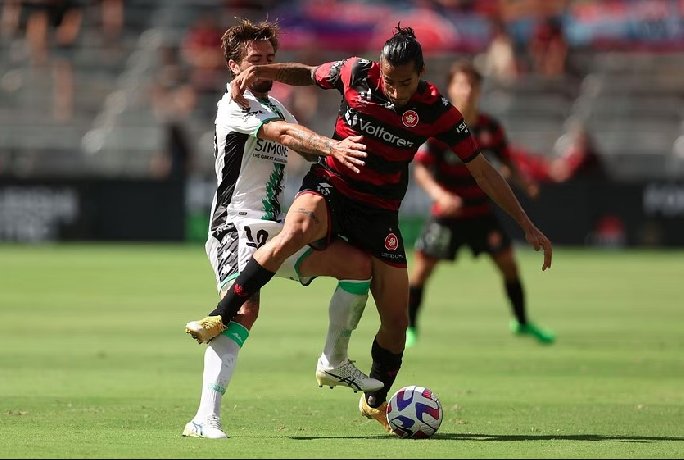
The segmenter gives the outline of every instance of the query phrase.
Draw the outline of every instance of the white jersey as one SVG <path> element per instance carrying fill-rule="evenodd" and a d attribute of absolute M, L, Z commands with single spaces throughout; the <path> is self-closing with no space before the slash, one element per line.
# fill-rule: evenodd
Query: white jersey
<path fill-rule="evenodd" d="M 258 100 L 249 91 L 244 94 L 250 105 L 249 109 L 245 110 L 232 100 L 229 86 L 228 91 L 217 104 L 217 116 L 215 122 L 214 148 L 217 189 L 213 199 L 208 236 L 205 248 L 216 277 L 218 291 L 225 290 L 230 282 L 235 279 L 256 250 L 281 231 L 283 224 L 281 207 L 286 177 L 286 164 L 290 150 L 281 144 L 257 138 L 258 130 L 263 124 L 276 119 L 296 123 L 294 116 L 277 100 L 269 96 L 267 100 Z M 301 278 L 297 270 L 300 260 L 310 253 L 311 249 L 306 246 L 284 262 L 275 276 L 292 279 L 306 285 L 314 278 Z"/>
<path fill-rule="evenodd" d="M 276 221 L 283 220 L 281 207 L 286 177 L 286 166 L 289 149 L 281 144 L 257 138 L 257 133 L 262 124 L 275 120 L 282 120 L 293 123 L 297 122 L 293 115 L 275 98 L 268 96 L 267 100 L 259 100 L 248 91 L 243 94 L 250 104 L 248 111 L 243 109 L 233 101 L 229 89 L 217 104 L 214 141 L 215 169 L 217 180 L 217 190 L 212 203 L 210 231 L 236 217 L 244 217 Z"/>

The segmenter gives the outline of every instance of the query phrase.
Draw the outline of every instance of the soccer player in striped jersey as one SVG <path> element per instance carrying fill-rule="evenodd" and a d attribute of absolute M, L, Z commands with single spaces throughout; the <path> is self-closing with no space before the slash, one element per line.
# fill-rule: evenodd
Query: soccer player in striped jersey
<path fill-rule="evenodd" d="M 238 106 L 227 91 L 217 105 L 214 146 L 217 189 L 213 200 L 206 251 L 215 274 L 218 292 L 224 296 L 255 250 L 281 231 L 283 225 L 281 207 L 286 173 L 285 166 L 291 149 L 310 156 L 328 155 L 341 162 L 355 174 L 363 163 L 365 146 L 359 143 L 359 136 L 335 141 L 296 124 L 295 119 L 279 101 L 268 95 L 273 81 L 262 79 L 253 81 L 245 93 L 249 105 L 245 108 Z M 371 271 L 370 258 L 360 250 L 342 241 L 336 241 L 324 251 L 312 251 L 306 248 L 296 252 L 284 262 L 276 275 L 295 280 L 307 286 L 315 276 L 332 276 L 340 280 L 329 303 L 329 330 L 316 374 L 319 385 L 333 386 L 344 385 L 357 391 L 380 389 L 384 383 L 364 374 L 347 357 L 349 338 L 361 316 L 368 297 Z M 253 291 L 223 332 L 208 343 L 204 358 L 203 382 L 199 407 L 193 419 L 185 425 L 183 435 L 192 437 L 225 438 L 220 419 L 221 401 L 233 373 L 238 355 L 257 317 L 259 306 L 259 291 Z M 268 21 L 256 24 L 244 20 L 227 30 L 222 41 L 226 62 L 233 76 L 252 64 L 273 62 L 277 48 L 277 25 Z M 191 330 L 195 326 L 191 323 L 186 326 Z"/>
<path fill-rule="evenodd" d="M 449 146 L 435 139 L 429 139 L 419 150 L 415 158 L 415 179 L 433 200 L 430 214 L 416 243 L 415 262 L 409 279 L 409 322 L 406 346 L 411 347 L 416 343 L 418 336 L 417 321 L 423 298 L 424 288 L 438 263 L 443 260 L 454 260 L 461 245 L 468 245 L 475 258 L 484 252 L 490 256 L 502 276 L 504 287 L 514 318 L 511 327 L 515 333 L 536 338 L 540 343 L 549 344 L 555 340 L 554 334 L 530 321 L 527 314 L 525 294 L 511 241 L 495 213 L 488 195 L 478 185 L 471 175 L 468 167 L 451 150 Z M 504 175 L 515 181 L 530 197 L 535 198 L 538 192 L 538 184 L 522 175 L 511 158 L 505 133 L 500 123 L 489 115 L 479 110 L 479 100 L 482 76 L 469 61 L 461 61 L 453 65 L 448 78 L 447 91 L 451 101 L 463 115 L 482 152 L 491 163 L 500 167 Z"/>
<path fill-rule="evenodd" d="M 358 404 L 363 416 L 375 419 L 390 431 L 385 415 L 387 395 L 401 367 L 408 323 L 408 277 L 404 245 L 398 222 L 398 211 L 407 188 L 410 164 L 420 145 L 432 136 L 447 145 L 464 162 L 477 182 L 523 229 L 527 241 L 537 250 L 544 250 L 543 271 L 552 265 L 552 247 L 550 241 L 530 220 L 505 180 L 480 152 L 461 114 L 434 85 L 421 79 L 425 69 L 422 48 L 411 28 L 398 25 L 394 34 L 384 45 L 377 62 L 355 57 L 314 66 L 295 63 L 257 65 L 247 68 L 232 81 L 231 88 L 235 101 L 245 106 L 247 102 L 240 94 L 255 80 L 270 79 L 293 85 L 316 85 L 323 89 L 337 90 L 343 98 L 335 125 L 334 140 L 360 136 L 367 147 L 365 163 L 356 174 L 332 157 L 312 166 L 287 214 L 283 231 L 256 251 L 227 294 L 208 316 L 199 321 L 206 336 L 219 334 L 246 298 L 270 280 L 286 258 L 306 244 L 321 250 L 338 236 L 371 255 L 372 269 L 371 289 L 380 318 L 380 326 L 371 346 L 372 363 L 370 376 L 384 382 L 384 387 L 375 391 L 365 391 Z"/>

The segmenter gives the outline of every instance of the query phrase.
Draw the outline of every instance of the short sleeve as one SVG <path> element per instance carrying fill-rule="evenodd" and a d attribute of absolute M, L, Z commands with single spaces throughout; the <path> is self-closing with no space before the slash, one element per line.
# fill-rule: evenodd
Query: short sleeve
<path fill-rule="evenodd" d="M 350 81 L 351 70 L 353 65 L 358 59 L 354 57 L 348 59 L 324 63 L 320 65 L 315 69 L 314 76 L 314 80 L 316 84 L 323 89 L 337 89 L 340 93 L 344 93 L 345 83 Z"/>
<path fill-rule="evenodd" d="M 237 132 L 256 137 L 260 127 L 265 123 L 269 121 L 283 119 L 276 115 L 265 111 L 258 102 L 252 99 L 248 99 L 250 105 L 248 110 L 243 109 L 235 102 L 231 101 L 221 109 L 219 109 L 217 117 L 217 125 L 222 126 L 229 132 Z"/>
<path fill-rule="evenodd" d="M 433 136 L 439 141 L 447 145 L 465 164 L 474 159 L 479 153 L 479 148 L 468 127 L 462 115 L 455 107 L 451 106 L 436 123 L 438 132 Z"/>

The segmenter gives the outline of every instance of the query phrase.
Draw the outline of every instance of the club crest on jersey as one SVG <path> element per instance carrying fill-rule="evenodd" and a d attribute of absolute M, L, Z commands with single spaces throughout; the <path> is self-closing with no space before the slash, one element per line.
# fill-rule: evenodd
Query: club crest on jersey
<path fill-rule="evenodd" d="M 419 120 L 418 114 L 413 110 L 407 110 L 409 111 L 404 112 L 402 116 L 402 122 L 405 126 L 410 128 L 414 127 L 418 124 Z"/>
<path fill-rule="evenodd" d="M 385 241 L 385 248 L 388 250 L 393 251 L 397 249 L 399 244 L 399 241 L 397 236 L 392 232 L 391 232 L 386 236 Z"/>

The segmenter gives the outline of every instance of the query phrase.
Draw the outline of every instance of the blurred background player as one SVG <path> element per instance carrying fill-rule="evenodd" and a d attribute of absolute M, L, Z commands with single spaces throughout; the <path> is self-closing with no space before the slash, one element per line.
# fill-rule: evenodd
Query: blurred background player
<path fill-rule="evenodd" d="M 321 136 L 297 124 L 294 118 L 279 101 L 268 95 L 273 81 L 260 79 L 253 82 L 245 93 L 250 107 L 245 111 L 233 101 L 228 91 L 218 103 L 214 148 L 216 161 L 217 189 L 214 195 L 206 250 L 216 277 L 218 291 L 224 296 L 253 252 L 282 229 L 281 208 L 289 149 L 311 155 L 331 155 L 346 164 L 362 164 L 364 146 L 357 143 L 355 137 L 337 141 Z M 324 350 L 318 364 L 317 379 L 320 385 L 344 385 L 356 390 L 377 390 L 383 386 L 382 382 L 367 377 L 346 357 L 349 338 L 359 320 L 365 306 L 370 285 L 370 257 L 341 241 L 336 241 L 324 251 L 302 250 L 286 261 L 277 275 L 308 285 L 315 276 L 334 276 L 340 280 L 329 304 L 330 326 Z M 238 354 L 257 318 L 259 307 L 259 291 L 252 293 L 222 333 L 212 340 L 205 351 L 202 392 L 197 413 L 185 426 L 182 436 L 215 438 L 226 438 L 220 419 L 221 401 L 234 371 Z M 228 29 L 222 37 L 222 45 L 231 77 L 252 64 L 273 62 L 278 47 L 277 24 L 268 22 L 254 23 L 242 19 L 238 24 Z"/>
<path fill-rule="evenodd" d="M 466 165 L 444 144 L 435 139 L 430 139 L 421 148 L 416 156 L 415 169 L 415 179 L 433 200 L 431 214 L 416 242 L 415 263 L 410 275 L 409 298 L 409 326 L 407 330 L 407 347 L 415 346 L 418 336 L 418 318 L 424 295 L 425 285 L 441 260 L 454 260 L 460 247 L 467 244 L 475 258 L 485 251 L 491 258 L 503 279 L 505 291 L 514 317 L 511 327 L 516 334 L 532 336 L 542 343 L 549 344 L 556 338 L 551 331 L 543 329 L 529 320 L 526 309 L 526 298 L 510 237 L 500 223 L 489 198 L 472 177 Z M 479 110 L 479 100 L 482 76 L 469 61 L 461 61 L 452 65 L 446 86 L 450 100 L 460 111 L 483 153 L 492 164 L 498 165 L 503 175 L 511 179 L 532 198 L 536 197 L 539 189 L 536 183 L 522 175 L 509 155 L 506 137 L 502 127 L 498 121 Z"/>

